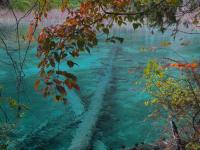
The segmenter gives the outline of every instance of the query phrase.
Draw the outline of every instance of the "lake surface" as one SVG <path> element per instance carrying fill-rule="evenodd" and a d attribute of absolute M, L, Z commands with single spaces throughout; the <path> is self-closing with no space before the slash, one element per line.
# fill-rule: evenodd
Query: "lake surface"
<path fill-rule="evenodd" d="M 15 146 L 18 149 L 30 150 L 34 149 L 41 150 L 55 150 L 66 149 L 75 150 L 81 148 L 97 150 L 111 149 L 115 150 L 119 149 L 124 145 L 128 147 L 140 142 L 150 143 L 161 137 L 167 136 L 162 131 L 163 125 L 168 125 L 162 120 L 147 119 L 147 116 L 152 112 L 152 108 L 144 106 L 144 101 L 149 99 L 148 94 L 144 92 L 143 74 L 143 70 L 148 61 L 152 59 L 156 59 L 162 62 L 167 58 L 179 60 L 185 59 L 188 61 L 195 60 L 199 60 L 200 38 L 196 35 L 192 35 L 178 34 L 175 40 L 170 36 L 170 32 L 163 34 L 156 32 L 152 35 L 149 29 L 143 29 L 132 32 L 121 29 L 117 33 L 115 30 L 115 35 L 125 37 L 124 44 L 110 44 L 105 42 L 104 38 L 100 36 L 100 41 L 98 46 L 91 51 L 91 54 L 86 53 L 82 53 L 80 57 L 74 62 L 80 64 L 69 70 L 78 76 L 78 81 L 81 91 L 70 91 L 68 97 L 69 101 L 67 105 L 55 101 L 50 98 L 46 99 L 40 94 L 33 89 L 34 82 L 37 77 L 38 70 L 36 66 L 39 60 L 35 57 L 36 47 L 33 47 L 29 52 L 24 70 L 25 74 L 22 95 L 20 100 L 27 104 L 30 108 L 18 122 L 12 139 L 16 141 Z M 13 72 L 11 66 L 5 64 L 0 62 L 1 71 L 0 72 L 0 82 L 5 88 L 4 96 L 9 96 L 16 97 L 15 77 Z M 0 58 L 3 62 L 9 60 L 1 48 Z M 160 47 L 162 40 L 173 43 L 167 47 Z M 184 42 L 188 43 L 186 47 L 180 44 Z M 15 55 L 14 51 L 11 55 Z"/>

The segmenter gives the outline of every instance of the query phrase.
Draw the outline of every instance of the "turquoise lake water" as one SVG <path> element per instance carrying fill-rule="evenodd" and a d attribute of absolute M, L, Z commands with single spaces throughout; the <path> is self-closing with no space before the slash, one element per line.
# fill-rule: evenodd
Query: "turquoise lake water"
<path fill-rule="evenodd" d="M 167 58 L 179 60 L 199 60 L 200 38 L 196 35 L 192 35 L 178 34 L 175 40 L 170 36 L 170 32 L 163 34 L 155 32 L 153 36 L 147 28 L 132 32 L 121 29 L 115 35 L 125 37 L 124 44 L 108 44 L 100 37 L 99 45 L 91 51 L 91 54 L 86 53 L 82 53 L 80 57 L 74 61 L 80 65 L 69 70 L 78 76 L 78 81 L 81 91 L 70 91 L 68 97 L 69 101 L 68 105 L 56 102 L 50 98 L 45 99 L 38 92 L 34 91 L 33 86 L 34 82 L 37 77 L 38 69 L 36 67 L 38 60 L 35 56 L 36 48 L 34 48 L 29 52 L 26 64 L 24 69 L 25 75 L 21 100 L 29 106 L 30 108 L 18 122 L 12 138 L 16 142 L 14 145 L 17 149 L 30 150 L 34 149 L 39 150 L 62 150 L 64 149 L 77 150 L 81 148 L 85 149 L 100 150 L 118 150 L 124 145 L 128 147 L 140 142 L 148 143 L 166 135 L 162 130 L 162 126 L 167 124 L 161 120 L 157 120 L 147 119 L 148 114 L 152 113 L 152 109 L 144 106 L 144 101 L 150 97 L 144 91 L 144 84 L 136 84 L 136 82 L 143 82 L 143 69 L 149 60 L 156 59 L 162 62 Z M 11 67 L 0 62 L 1 71 L 0 72 L 0 82 L 5 88 L 4 96 L 9 96 L 16 97 L 15 77 Z M 163 41 L 167 41 L 173 43 L 168 47 L 161 47 L 159 43 Z M 0 52 L 0 59 L 6 62 L 7 58 L 3 52 Z M 189 43 L 186 47 L 180 44 L 184 42 Z"/>

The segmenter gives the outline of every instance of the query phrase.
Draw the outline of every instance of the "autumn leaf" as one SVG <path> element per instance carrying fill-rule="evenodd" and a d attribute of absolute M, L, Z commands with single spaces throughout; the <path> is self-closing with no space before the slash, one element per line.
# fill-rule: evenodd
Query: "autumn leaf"
<path fill-rule="evenodd" d="M 67 63 L 70 68 L 71 68 L 75 65 L 79 65 L 70 60 L 68 60 Z"/>
<path fill-rule="evenodd" d="M 37 90 L 38 90 L 39 84 L 40 86 L 40 80 L 36 80 L 34 85 L 34 89 Z"/>
<path fill-rule="evenodd" d="M 53 81 L 57 84 L 55 85 L 59 85 L 63 82 L 57 79 L 53 79 Z"/>
<path fill-rule="evenodd" d="M 38 43 L 41 43 L 45 41 L 43 40 L 45 40 L 47 36 L 44 30 L 41 31 L 43 32 L 40 32 L 38 39 Z"/>
<path fill-rule="evenodd" d="M 71 80 L 67 79 L 66 81 L 65 79 L 65 83 L 69 89 L 75 88 L 76 90 L 80 91 L 80 87 L 77 85 L 76 81 Z"/>
<path fill-rule="evenodd" d="M 78 22 L 75 18 L 70 18 L 72 19 L 68 19 L 65 23 L 65 25 L 70 26 L 75 26 L 79 23 Z"/>
<path fill-rule="evenodd" d="M 70 82 L 71 81 L 67 79 L 66 81 L 65 79 L 65 84 L 67 85 L 69 89 L 72 89 L 73 88 L 73 84 L 74 83 Z"/>
<path fill-rule="evenodd" d="M 193 70 L 197 68 L 198 66 L 198 64 L 196 63 L 189 63 L 185 64 L 181 63 L 173 63 L 168 65 L 171 67 L 174 67 L 179 69 L 182 70 L 183 68 L 188 69 L 192 69 Z"/>
<path fill-rule="evenodd" d="M 52 67 L 55 67 L 55 63 L 54 58 L 50 58 L 49 61 Z"/>
<path fill-rule="evenodd" d="M 79 55 L 79 51 L 77 50 L 75 50 L 69 53 L 74 57 L 78 57 Z"/>
<path fill-rule="evenodd" d="M 65 78 L 69 78 L 75 81 L 77 80 L 77 77 L 72 74 L 65 71 L 56 71 L 56 75 L 57 74 L 67 77 Z"/>
<path fill-rule="evenodd" d="M 34 24 L 30 24 L 28 30 L 28 32 L 26 38 L 28 41 L 33 42 L 35 40 L 33 34 L 34 36 Z"/>
<path fill-rule="evenodd" d="M 80 11 L 81 15 L 85 15 L 92 7 L 92 4 L 89 2 L 84 2 L 86 3 L 82 3 L 80 6 Z"/>
<path fill-rule="evenodd" d="M 62 86 L 57 85 L 56 88 L 59 92 L 60 93 L 64 95 L 66 95 L 66 91 L 64 87 Z"/>
<path fill-rule="evenodd" d="M 68 2 L 69 4 L 68 0 L 62 0 L 61 8 L 61 12 L 63 12 L 67 9 L 65 8 L 68 8 L 68 4 L 69 6 Z"/>
<path fill-rule="evenodd" d="M 115 0 L 113 1 L 113 5 L 115 5 L 117 7 L 122 8 L 126 6 L 130 3 L 130 0 Z"/>
<path fill-rule="evenodd" d="M 74 66 L 74 62 L 69 60 L 70 61 L 67 61 L 68 66 L 71 68 Z"/>
<path fill-rule="evenodd" d="M 80 87 L 76 84 L 75 83 L 74 88 L 79 91 L 80 91 Z"/>

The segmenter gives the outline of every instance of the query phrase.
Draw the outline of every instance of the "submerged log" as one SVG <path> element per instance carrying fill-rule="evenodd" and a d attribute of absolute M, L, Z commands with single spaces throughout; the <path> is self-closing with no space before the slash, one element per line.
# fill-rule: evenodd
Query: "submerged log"
<path fill-rule="evenodd" d="M 106 69 L 105 70 L 103 75 L 97 87 L 96 92 L 93 97 L 90 105 L 87 112 L 85 112 L 85 113 L 81 121 L 82 121 L 76 131 L 74 135 L 70 146 L 68 149 L 69 150 L 86 150 L 90 142 L 91 138 L 93 134 L 94 128 L 96 125 L 97 120 L 98 122 L 98 117 L 100 112 L 102 108 L 104 96 L 106 92 L 106 91 L 109 87 L 109 84 L 112 78 L 113 62 L 114 58 L 116 54 L 116 51 L 115 51 L 111 53 L 111 57 L 109 57 L 109 61 Z"/>

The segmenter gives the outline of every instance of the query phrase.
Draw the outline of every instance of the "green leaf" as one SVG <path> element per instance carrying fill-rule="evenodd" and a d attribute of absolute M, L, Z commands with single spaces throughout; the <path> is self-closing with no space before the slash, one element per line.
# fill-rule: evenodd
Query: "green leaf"
<path fill-rule="evenodd" d="M 115 39 L 119 41 L 121 43 L 123 43 L 124 39 L 124 38 L 119 37 L 115 37 Z"/>
<path fill-rule="evenodd" d="M 85 43 L 84 39 L 80 38 L 77 40 L 77 45 L 80 50 L 83 50 Z"/>
<path fill-rule="evenodd" d="M 60 57 L 56 51 L 54 54 L 54 56 L 55 58 L 58 63 L 60 63 Z"/>
<path fill-rule="evenodd" d="M 90 48 L 89 47 L 85 47 L 87 52 L 90 53 Z"/>
<path fill-rule="evenodd" d="M 109 34 L 109 29 L 107 28 L 103 28 L 103 30 L 102 30 L 105 34 Z"/>
<path fill-rule="evenodd" d="M 135 30 L 141 26 L 141 24 L 139 23 L 133 23 L 133 29 Z"/>

